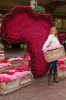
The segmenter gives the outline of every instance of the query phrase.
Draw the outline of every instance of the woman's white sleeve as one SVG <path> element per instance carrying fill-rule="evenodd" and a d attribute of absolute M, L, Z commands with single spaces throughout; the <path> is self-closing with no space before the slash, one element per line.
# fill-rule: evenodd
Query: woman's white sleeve
<path fill-rule="evenodd" d="M 43 46 L 42 50 L 44 51 L 51 41 L 51 35 L 49 35 L 48 39 L 46 41 Z"/>

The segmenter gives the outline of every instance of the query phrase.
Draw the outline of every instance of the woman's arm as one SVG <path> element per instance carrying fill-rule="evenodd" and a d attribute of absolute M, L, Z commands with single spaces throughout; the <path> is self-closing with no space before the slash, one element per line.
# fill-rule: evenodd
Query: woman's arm
<path fill-rule="evenodd" d="M 52 35 L 49 35 L 47 40 L 46 41 L 43 46 L 42 51 L 44 51 L 51 41 L 51 39 Z"/>

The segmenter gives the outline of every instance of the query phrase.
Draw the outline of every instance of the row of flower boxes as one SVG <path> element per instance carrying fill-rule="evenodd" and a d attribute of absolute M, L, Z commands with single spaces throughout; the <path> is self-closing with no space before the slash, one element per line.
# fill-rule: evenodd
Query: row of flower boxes
<path fill-rule="evenodd" d="M 2 82 L 4 83 L 0 82 L 0 95 L 3 95 L 14 91 L 20 88 L 30 84 L 32 83 L 32 74 L 28 75 L 27 75 L 24 77 L 19 78 L 10 82 L 6 83 Z"/>

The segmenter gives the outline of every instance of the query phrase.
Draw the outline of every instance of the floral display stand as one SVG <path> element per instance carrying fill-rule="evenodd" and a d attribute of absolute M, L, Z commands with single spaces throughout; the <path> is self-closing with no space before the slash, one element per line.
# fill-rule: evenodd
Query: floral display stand
<path fill-rule="evenodd" d="M 47 38 L 49 34 L 50 29 L 53 25 L 54 26 L 52 19 L 52 15 L 50 14 L 45 14 L 40 12 L 36 14 L 30 6 L 14 6 L 16 7 L 12 8 L 12 10 L 3 17 L 1 23 L 1 34 L 5 40 L 6 41 L 10 44 L 15 43 L 21 43 L 28 46 L 27 47 L 26 49 L 29 54 L 31 59 L 30 59 L 29 63 L 29 67 L 30 67 L 34 78 L 39 78 L 43 76 L 47 73 L 49 68 L 49 64 L 45 61 L 42 50 L 42 47 Z M 25 61 L 24 63 L 26 63 Z"/>

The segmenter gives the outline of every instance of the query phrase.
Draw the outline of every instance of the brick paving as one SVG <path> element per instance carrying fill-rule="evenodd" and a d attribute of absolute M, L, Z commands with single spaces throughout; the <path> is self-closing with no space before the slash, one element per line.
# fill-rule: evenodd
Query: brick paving
<path fill-rule="evenodd" d="M 20 89 L 8 94 L 4 95 L 5 96 L 0 96 L 0 100 L 66 100 L 66 78 L 61 78 L 59 79 L 59 83 L 54 83 L 53 81 L 51 85 L 47 85 L 47 81 L 48 77 L 47 75 L 42 78 L 37 79 L 33 79 L 33 80 L 32 84 L 21 88 Z M 15 57 L 19 55 L 20 56 L 21 55 L 22 56 L 27 52 L 25 51 L 26 52 L 20 51 L 9 51 L 5 52 L 5 54 L 6 58 L 13 57 Z"/>

